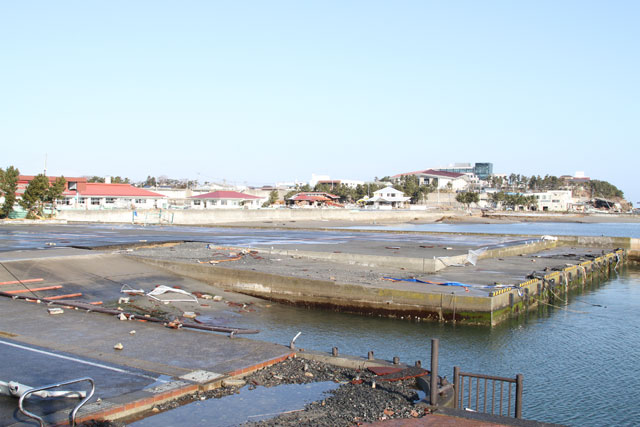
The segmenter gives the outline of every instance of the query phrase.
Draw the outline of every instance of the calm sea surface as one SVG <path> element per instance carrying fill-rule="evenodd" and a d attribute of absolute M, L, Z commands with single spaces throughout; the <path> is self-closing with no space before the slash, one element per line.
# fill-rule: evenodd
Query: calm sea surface
<path fill-rule="evenodd" d="M 419 323 L 397 319 L 375 318 L 275 305 L 233 320 L 239 326 L 256 326 L 262 330 L 257 339 L 285 344 L 299 331 L 303 332 L 296 342 L 298 347 L 329 352 L 332 346 L 338 346 L 341 353 L 364 356 L 372 349 L 378 358 L 390 359 L 398 355 L 403 362 L 412 364 L 418 359 L 428 366 L 431 337 L 440 339 L 440 373 L 451 378 L 454 364 L 460 366 L 464 371 L 513 377 L 518 373 L 524 374 L 524 398 L 523 413 L 526 418 L 579 426 L 638 425 L 640 418 L 640 373 L 637 368 L 640 361 L 640 270 L 624 268 L 618 276 L 604 283 L 591 285 L 581 294 L 573 295 L 564 308 L 544 308 L 520 321 L 514 321 L 494 328 L 446 325 L 425 322 Z M 639 224 L 568 224 L 529 223 L 502 225 L 432 225 L 403 227 L 403 229 L 436 231 L 498 233 L 610 235 L 640 237 Z"/>
<path fill-rule="evenodd" d="M 640 223 L 564 223 L 542 222 L 522 222 L 524 223 L 500 224 L 402 224 L 383 226 L 362 226 L 346 227 L 350 229 L 383 230 L 410 231 L 419 231 L 477 233 L 510 234 L 548 235 L 597 236 L 627 237 L 640 238 Z"/>

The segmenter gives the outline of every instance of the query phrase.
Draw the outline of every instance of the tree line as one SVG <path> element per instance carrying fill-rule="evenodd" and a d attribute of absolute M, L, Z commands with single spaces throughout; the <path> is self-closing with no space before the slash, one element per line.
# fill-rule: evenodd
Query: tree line
<path fill-rule="evenodd" d="M 57 200 L 61 198 L 66 186 L 66 179 L 62 176 L 56 178 L 52 184 L 48 177 L 43 174 L 39 174 L 30 181 L 21 197 L 19 203 L 27 212 L 27 218 L 34 218 L 43 216 L 45 204 L 49 203 L 52 204 L 52 209 L 55 209 Z M 0 169 L 0 189 L 5 199 L 0 211 L 1 217 L 7 217 L 12 211 L 16 202 L 16 193 L 18 188 L 19 170 L 12 166 L 10 166 L 5 169 Z"/>
<path fill-rule="evenodd" d="M 343 184 L 339 184 L 319 183 L 312 187 L 308 184 L 298 185 L 292 190 L 285 194 L 284 199 L 286 200 L 301 192 L 323 192 L 332 194 L 338 196 L 343 203 L 352 203 L 362 199 L 366 196 L 372 197 L 373 193 L 389 185 L 384 182 L 374 182 L 376 183 L 359 184 L 353 187 Z M 411 203 L 418 203 L 426 200 L 427 196 L 436 189 L 435 185 L 421 185 L 417 176 L 410 175 L 401 177 L 399 181 L 392 185 L 395 189 L 403 192 L 406 196 L 411 198 Z"/>
<path fill-rule="evenodd" d="M 506 179 L 502 177 L 493 176 L 488 180 L 491 187 L 493 188 L 511 190 L 511 192 L 524 191 L 546 191 L 568 189 L 572 190 L 581 188 L 588 192 L 590 197 L 613 198 L 624 198 L 624 193 L 614 185 L 606 181 L 596 180 L 592 180 L 584 182 L 575 182 L 547 174 L 543 177 L 536 175 L 529 176 L 512 173 Z"/>

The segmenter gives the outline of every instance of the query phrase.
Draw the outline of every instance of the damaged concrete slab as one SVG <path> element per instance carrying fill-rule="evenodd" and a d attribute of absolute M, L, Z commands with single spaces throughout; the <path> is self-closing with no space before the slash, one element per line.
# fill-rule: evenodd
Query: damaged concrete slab
<path fill-rule="evenodd" d="M 62 314 L 50 315 L 45 298 L 48 291 L 34 291 L 31 299 L 0 298 L 0 350 L 12 360 L 22 361 L 18 369 L 7 363 L 0 370 L 0 380 L 11 380 L 34 386 L 85 376 L 95 378 L 96 394 L 88 406 L 81 409 L 79 419 L 100 418 L 116 418 L 148 408 L 161 401 L 217 386 L 225 378 L 243 374 L 279 361 L 292 355 L 292 351 L 285 346 L 185 328 L 172 329 L 147 321 L 142 314 L 138 320 L 119 320 L 116 316 L 65 307 L 64 299 L 57 307 L 63 307 Z M 0 286 L 3 290 L 40 287 L 40 282 L 29 283 L 35 278 L 45 283 L 60 283 L 65 293 L 79 290 L 84 301 L 100 300 L 102 305 L 118 306 L 122 280 L 152 290 L 155 283 L 168 283 L 188 289 L 212 290 L 209 286 L 166 274 L 117 255 L 91 253 L 64 258 L 48 259 L 37 258 L 1 263 L 7 268 L 0 272 L 0 283 L 10 283 Z M 230 309 L 223 300 L 215 307 L 207 300 L 199 299 L 199 303 L 180 302 L 167 304 L 166 313 L 183 313 L 187 307 L 199 311 L 209 310 L 210 317 Z M 70 411 L 69 402 L 41 402 L 33 405 L 34 412 L 39 411 L 49 423 L 65 419 Z M 1 397 L 2 425 L 25 422 L 24 416 L 17 411 L 17 398 Z M 239 296 L 236 300 L 246 301 L 252 298 Z M 152 301 L 162 308 L 166 304 Z M 13 283 L 15 278 L 26 283 Z M 128 304 L 120 304 L 124 310 Z M 220 292 L 226 298 L 228 293 Z"/>

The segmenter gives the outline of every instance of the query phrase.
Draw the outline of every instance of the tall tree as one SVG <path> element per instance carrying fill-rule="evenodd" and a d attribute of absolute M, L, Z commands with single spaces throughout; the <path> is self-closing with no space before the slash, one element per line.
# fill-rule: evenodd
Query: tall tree
<path fill-rule="evenodd" d="M 52 203 L 53 209 L 57 209 L 57 201 L 61 198 L 64 191 L 66 187 L 66 180 L 64 176 L 60 176 L 54 181 L 53 185 L 49 186 L 46 193 L 44 197 L 44 202 Z M 53 210 L 50 214 L 53 215 Z"/>
<path fill-rule="evenodd" d="M 279 194 L 277 190 L 272 190 L 269 195 L 269 197 L 267 201 L 263 204 L 263 207 L 267 207 L 272 205 L 275 204 L 279 197 Z"/>
<path fill-rule="evenodd" d="M 49 179 L 43 174 L 39 174 L 30 182 L 22 196 L 20 203 L 23 208 L 27 210 L 28 217 L 32 218 L 36 216 L 42 216 L 43 204 L 49 188 Z"/>
<path fill-rule="evenodd" d="M 460 203 L 465 205 L 467 210 L 469 209 L 469 208 L 472 203 L 478 203 L 479 201 L 479 194 L 476 192 L 461 192 L 463 193 L 458 193 L 456 196 L 456 200 Z"/>
<path fill-rule="evenodd" d="M 1 216 L 5 217 L 9 215 L 13 209 L 16 199 L 17 184 L 19 176 L 19 170 L 12 166 L 10 166 L 5 170 L 0 169 L 0 190 L 4 195 L 5 200 L 4 203 L 0 209 Z"/>

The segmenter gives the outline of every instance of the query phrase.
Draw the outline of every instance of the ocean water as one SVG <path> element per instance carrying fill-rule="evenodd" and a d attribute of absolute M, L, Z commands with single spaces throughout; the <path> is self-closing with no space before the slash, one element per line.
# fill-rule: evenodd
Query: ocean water
<path fill-rule="evenodd" d="M 465 326 L 363 316 L 275 305 L 237 319 L 238 326 L 258 327 L 262 332 L 251 338 L 286 344 L 301 330 L 301 336 L 296 340 L 297 347 L 330 352 L 333 346 L 337 346 L 341 354 L 351 354 L 366 357 L 368 351 L 373 350 L 376 358 L 390 360 L 397 355 L 403 363 L 413 364 L 418 359 L 427 367 L 430 359 L 430 340 L 437 337 L 440 342 L 440 374 L 452 379 L 453 366 L 460 366 L 463 371 L 510 377 L 520 373 L 524 375 L 523 417 L 530 419 L 579 426 L 636 425 L 640 419 L 640 375 L 636 368 L 640 355 L 640 270 L 623 269 L 617 277 L 603 283 L 590 286 L 581 294 L 571 296 L 568 305 L 559 308 L 545 307 L 518 321 L 511 321 L 497 327 Z"/>
<path fill-rule="evenodd" d="M 452 233 L 474 233 L 507 234 L 548 235 L 595 236 L 627 237 L 640 238 L 640 223 L 565 223 L 543 222 L 521 222 L 506 224 L 448 224 L 444 223 L 418 224 L 401 224 L 378 226 L 361 226 L 345 227 L 349 229 L 382 230 L 409 231 L 445 232 Z"/>

